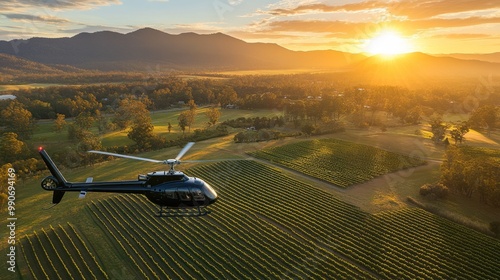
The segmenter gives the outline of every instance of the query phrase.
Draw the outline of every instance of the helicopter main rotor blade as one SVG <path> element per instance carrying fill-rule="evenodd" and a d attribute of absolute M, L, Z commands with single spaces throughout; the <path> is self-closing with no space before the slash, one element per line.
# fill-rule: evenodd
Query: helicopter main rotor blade
<path fill-rule="evenodd" d="M 229 158 L 231 159 L 215 159 L 199 160 L 183 160 L 180 162 L 185 163 L 194 163 L 211 162 L 215 162 L 226 161 L 230 161 L 243 160 L 241 159 L 233 159 Z"/>
<path fill-rule="evenodd" d="M 90 149 L 89 153 L 101 154 L 106 155 L 118 157 L 132 159 L 138 160 L 151 162 L 158 163 L 162 163 L 165 161 L 151 159 L 139 157 L 132 156 L 119 154 L 107 152 L 91 150 Z"/>
<path fill-rule="evenodd" d="M 188 142 L 184 147 L 179 153 L 175 159 L 176 160 L 180 160 L 181 157 L 196 143 L 194 142 Z"/>

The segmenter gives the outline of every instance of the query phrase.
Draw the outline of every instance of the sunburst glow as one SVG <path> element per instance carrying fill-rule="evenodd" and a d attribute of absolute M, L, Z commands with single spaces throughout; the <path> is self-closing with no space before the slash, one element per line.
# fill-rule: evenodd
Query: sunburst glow
<path fill-rule="evenodd" d="M 375 37 L 369 40 L 366 45 L 366 51 L 374 55 L 380 54 L 383 55 L 393 55 L 411 52 L 411 47 L 407 39 L 405 39 L 395 32 L 393 31 L 385 31 L 380 33 Z"/>

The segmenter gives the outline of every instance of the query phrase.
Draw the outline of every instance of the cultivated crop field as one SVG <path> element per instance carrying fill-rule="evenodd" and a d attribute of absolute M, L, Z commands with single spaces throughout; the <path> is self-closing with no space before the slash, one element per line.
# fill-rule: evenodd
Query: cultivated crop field
<path fill-rule="evenodd" d="M 118 195 L 89 202 L 80 215 L 89 215 L 94 222 L 93 226 L 101 231 L 100 238 L 87 243 L 85 234 L 90 228 L 78 228 L 78 221 L 39 230 L 23 238 L 21 244 L 26 265 L 22 267 L 24 274 L 38 278 L 65 279 L 87 277 L 91 271 L 96 278 L 129 279 L 139 278 L 180 279 L 275 279 L 279 278 L 382 279 L 500 279 L 500 241 L 494 239 L 416 208 L 370 215 L 330 194 L 288 176 L 276 169 L 254 161 L 239 160 L 222 162 L 193 167 L 185 172 L 189 175 L 203 178 L 217 190 L 220 199 L 211 209 L 213 213 L 203 217 L 156 218 L 152 213 L 158 209 L 142 196 Z M 119 264 L 109 261 L 110 256 L 119 256 Z"/>
<path fill-rule="evenodd" d="M 252 156 L 283 165 L 287 167 L 303 173 L 323 180 L 344 188 L 367 181 L 381 175 L 399 170 L 417 166 L 425 164 L 425 161 L 419 158 L 406 156 L 369 146 L 335 139 L 316 139 L 269 148 L 251 153 Z"/>

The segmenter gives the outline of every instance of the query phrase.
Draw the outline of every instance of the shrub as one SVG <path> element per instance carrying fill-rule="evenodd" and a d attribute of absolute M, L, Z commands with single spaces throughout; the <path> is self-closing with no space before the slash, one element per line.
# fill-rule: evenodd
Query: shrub
<path fill-rule="evenodd" d="M 429 184 L 424 184 L 424 185 L 420 187 L 420 191 L 419 192 L 421 196 L 426 196 L 430 194 L 431 192 L 431 186 L 433 185 Z"/>
<path fill-rule="evenodd" d="M 423 196 L 433 198 L 438 198 L 442 199 L 447 197 L 449 192 L 449 189 L 444 185 L 440 183 L 436 183 L 438 184 L 424 184 L 420 189 L 420 195 Z"/>

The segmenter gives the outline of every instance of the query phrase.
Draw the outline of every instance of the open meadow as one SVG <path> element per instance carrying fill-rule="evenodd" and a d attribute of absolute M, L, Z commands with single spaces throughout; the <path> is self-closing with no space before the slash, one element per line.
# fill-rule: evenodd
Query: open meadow
<path fill-rule="evenodd" d="M 14 91 L 24 89 L 43 88 L 47 87 L 56 86 L 61 86 L 60 84 L 46 83 L 32 83 L 30 84 L 8 85 L 6 84 L 4 85 L 0 84 L 0 92 L 9 91 Z"/>
<path fill-rule="evenodd" d="M 45 146 L 48 150 L 52 147 L 59 149 L 65 146 L 70 146 L 71 142 L 68 138 L 68 133 L 66 129 L 60 132 L 54 131 L 54 126 L 53 121 L 44 120 L 37 123 L 35 129 L 33 137 L 29 142 L 30 147 L 34 149 L 40 146 Z M 180 137 L 184 134 L 178 125 L 178 118 L 180 113 L 187 109 L 179 108 L 156 111 L 151 112 L 152 123 L 154 126 L 154 133 L 168 140 L 173 140 Z M 241 117 L 249 118 L 257 116 L 262 117 L 270 117 L 282 115 L 282 111 L 276 110 L 245 110 L 223 109 L 221 112 L 220 122 Z M 135 143 L 127 137 L 128 130 L 122 130 L 112 131 L 99 134 L 103 147 L 122 146 Z M 202 107 L 197 110 L 197 114 L 194 122 L 191 128 L 186 128 L 186 133 L 194 131 L 198 129 L 204 129 L 208 127 L 208 119 L 206 115 L 208 107 Z M 98 134 L 97 126 L 94 124 L 90 131 Z M 74 119 L 68 119 L 65 121 L 69 124 L 73 123 Z M 168 129 L 169 122 L 172 128 L 169 133 Z"/>

